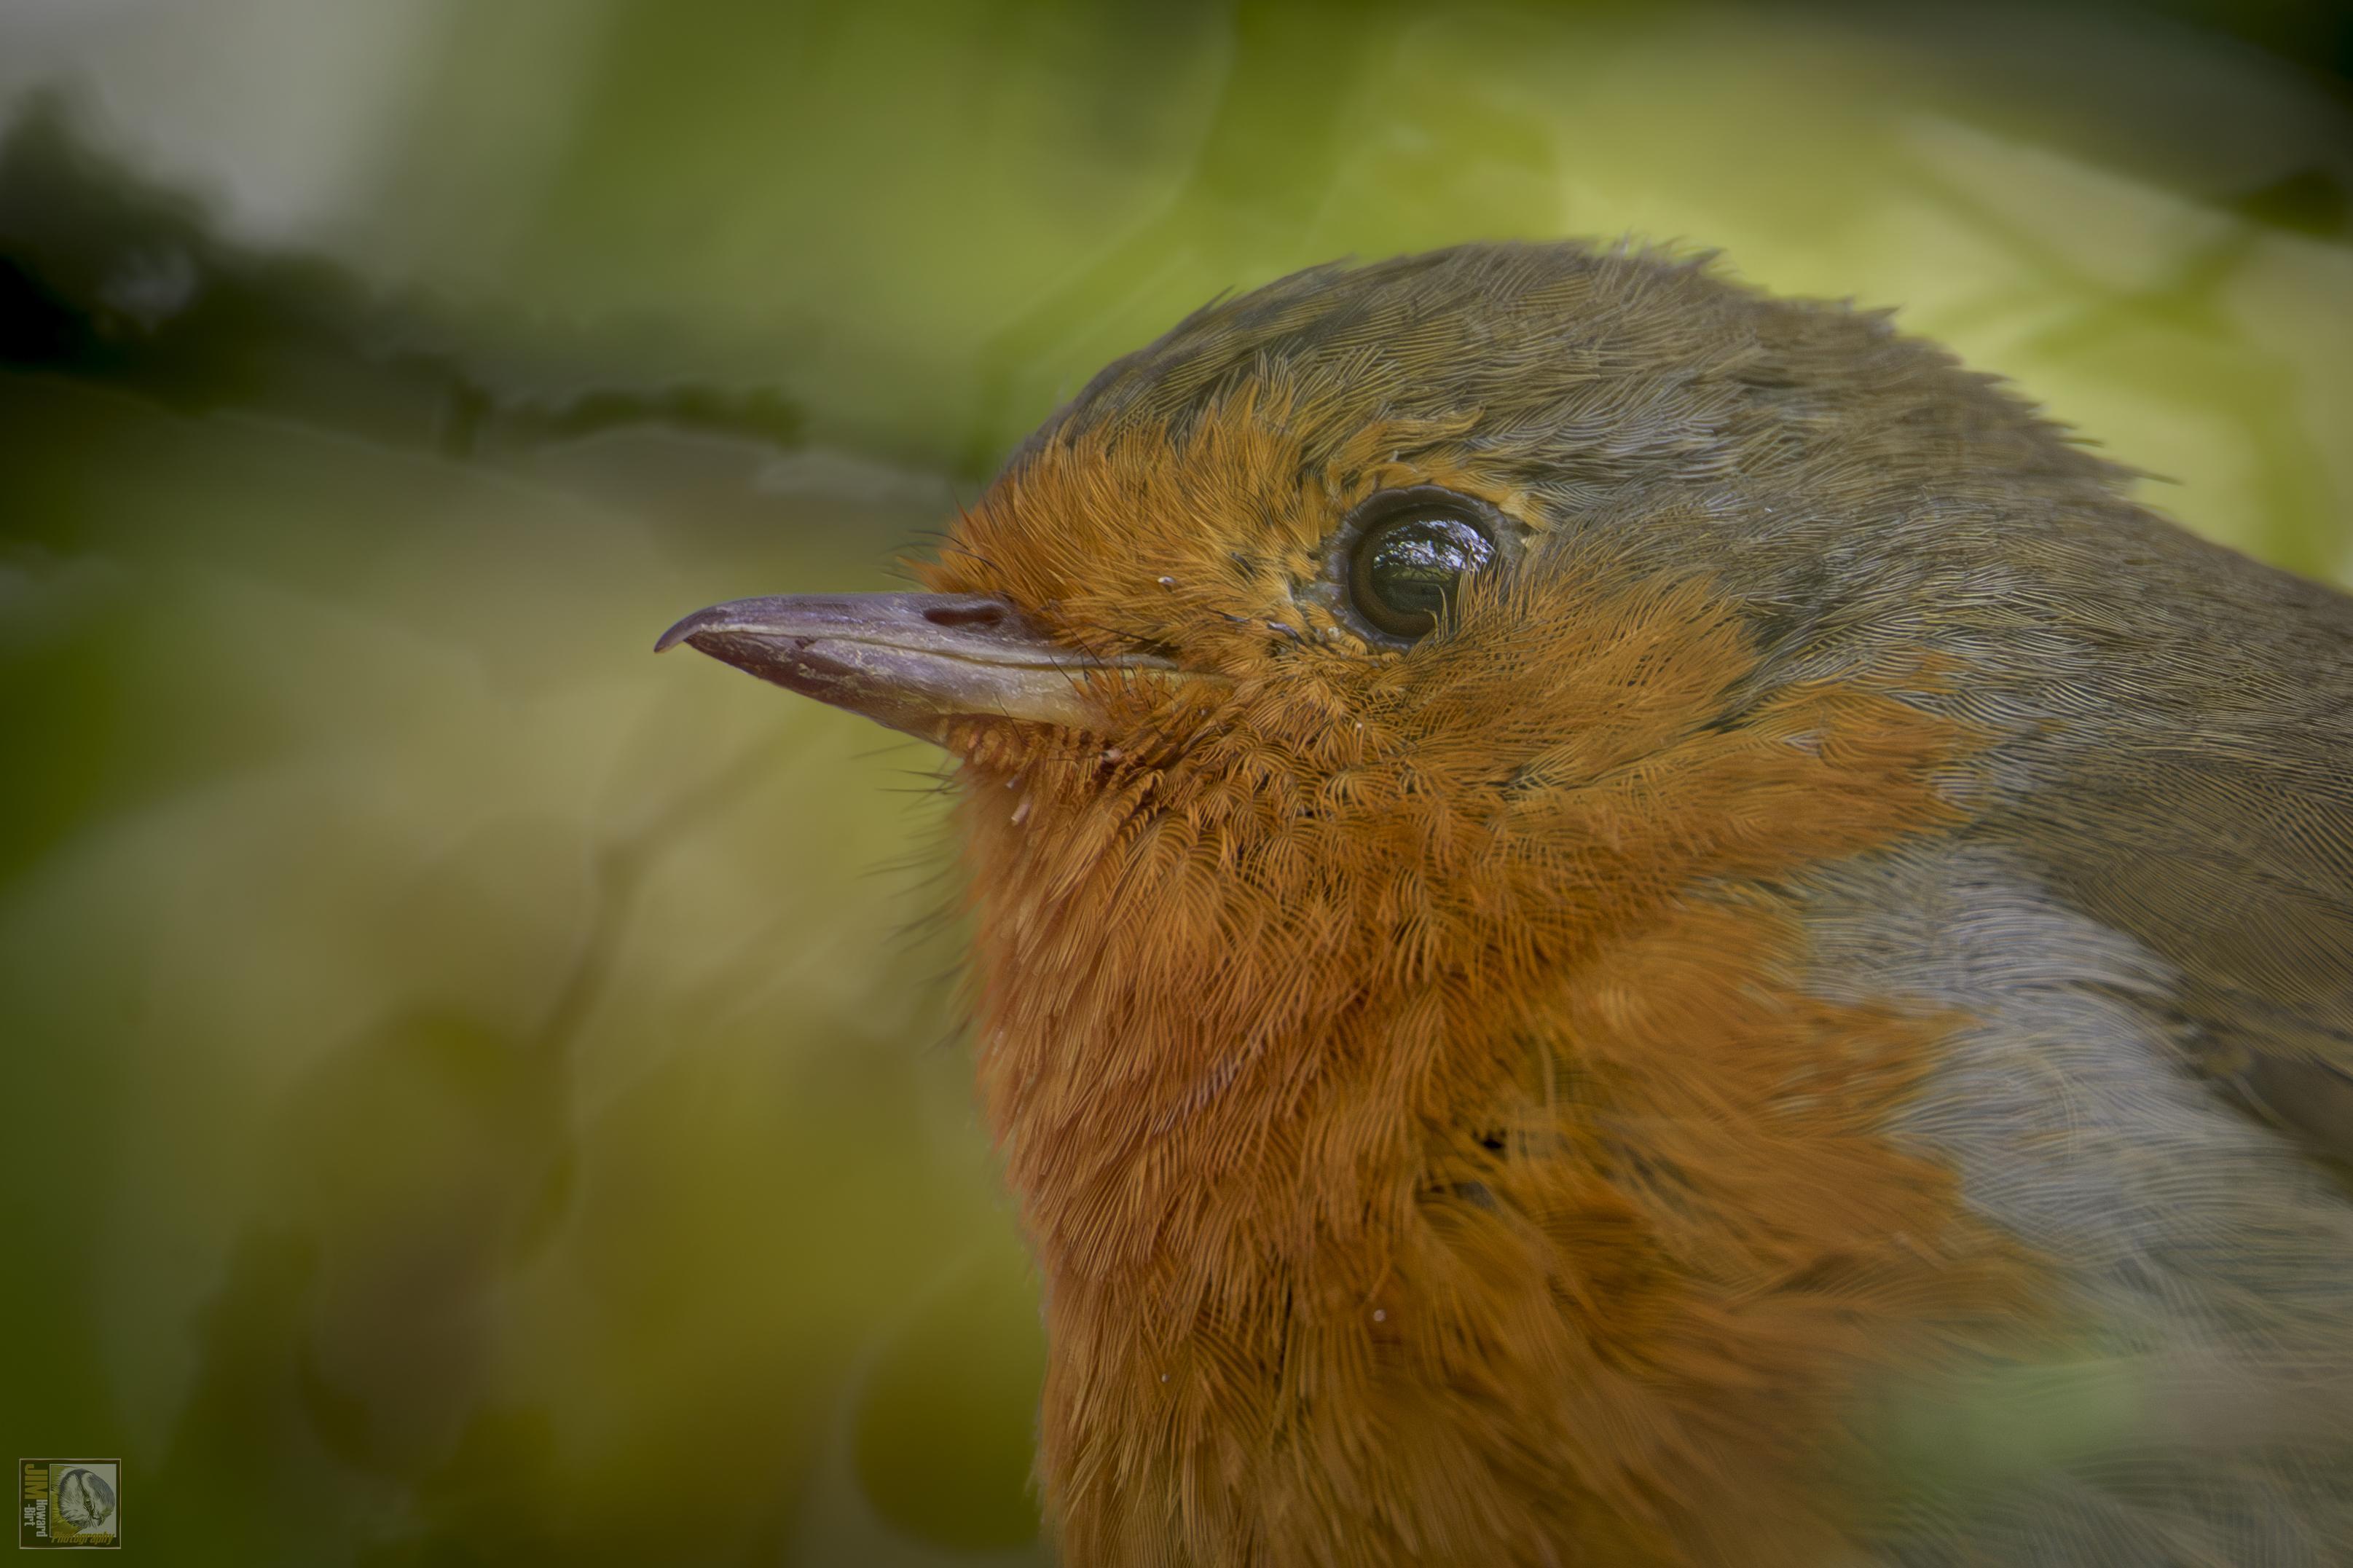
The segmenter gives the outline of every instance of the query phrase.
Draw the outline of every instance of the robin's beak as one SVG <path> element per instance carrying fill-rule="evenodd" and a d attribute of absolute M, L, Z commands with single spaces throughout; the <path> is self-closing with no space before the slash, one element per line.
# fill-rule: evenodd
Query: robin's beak
<path fill-rule="evenodd" d="M 939 742 L 951 721 L 972 718 L 1015 719 L 1081 730 L 1099 726 L 1103 719 L 1089 676 L 1103 670 L 1175 670 L 1170 661 L 1143 654 L 1095 655 L 1053 642 L 1005 602 L 990 596 L 909 593 L 763 597 L 733 601 L 697 611 L 671 626 L 656 643 L 657 653 L 684 641 L 719 660 L 786 688 L 927 740 Z"/>

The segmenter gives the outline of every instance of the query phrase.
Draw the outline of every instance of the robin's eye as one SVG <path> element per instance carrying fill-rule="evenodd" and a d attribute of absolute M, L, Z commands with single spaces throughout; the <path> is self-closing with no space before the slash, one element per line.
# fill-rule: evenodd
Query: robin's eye
<path fill-rule="evenodd" d="M 1389 516 L 1366 528 L 1355 545 L 1346 579 L 1348 597 L 1358 615 L 1378 630 L 1398 637 L 1415 640 L 1435 628 L 1448 613 L 1465 578 L 1488 567 L 1495 556 L 1495 542 L 1484 527 L 1452 510 L 1424 505 Z"/>

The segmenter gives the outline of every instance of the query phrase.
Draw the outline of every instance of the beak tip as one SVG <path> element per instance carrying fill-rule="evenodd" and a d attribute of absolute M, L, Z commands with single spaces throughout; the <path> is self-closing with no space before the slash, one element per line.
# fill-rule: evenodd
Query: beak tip
<path fill-rule="evenodd" d="M 653 653 L 659 654 L 665 652 L 707 627 L 711 613 L 707 610 L 699 610 L 675 622 L 659 636 L 653 647 Z"/>

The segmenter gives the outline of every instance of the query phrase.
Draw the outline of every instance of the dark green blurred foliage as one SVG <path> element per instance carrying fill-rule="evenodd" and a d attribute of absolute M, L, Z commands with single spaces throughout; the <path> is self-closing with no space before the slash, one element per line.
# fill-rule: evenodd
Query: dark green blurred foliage
<path fill-rule="evenodd" d="M 1042 1349 L 1032 1282 L 968 1102 L 954 989 L 955 885 L 927 753 L 715 667 L 646 657 L 667 620 L 710 599 L 787 588 L 881 586 L 1060 396 L 1206 298 L 1316 261 L 1499 236 L 1635 235 L 1718 246 L 1772 288 L 1886 302 L 2175 485 L 2149 494 L 2192 526 L 2313 574 L 2353 576 L 2352 126 L 2342 14 L 2313 5 L 1960 7 L 1187 3 L 769 4 L 765 0 L 459 0 L 343 12 L 298 0 L 26 4 L 0 20 L 0 1040 L 8 1068 L 10 1232 L 0 1425 L 18 1453 L 121 1455 L 131 1546 L 174 1563 L 1025 1563 L 1040 1557 L 1027 1471 Z"/>

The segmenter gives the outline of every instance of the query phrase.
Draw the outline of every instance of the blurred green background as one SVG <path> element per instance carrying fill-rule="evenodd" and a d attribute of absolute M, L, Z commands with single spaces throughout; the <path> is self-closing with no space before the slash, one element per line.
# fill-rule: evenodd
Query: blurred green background
<path fill-rule="evenodd" d="M 122 1458 L 127 1549 L 169 1563 L 1022 1563 L 1040 1559 L 1026 1471 L 1041 1349 L 1033 1283 L 966 1096 L 941 807 L 924 749 L 698 659 L 647 656 L 673 616 L 746 593 L 889 585 L 892 561 L 977 495 L 1000 454 L 1096 367 L 1209 296 L 1317 261 L 1487 237 L 1638 236 L 1724 247 L 1737 272 L 1774 288 L 1892 305 L 2155 475 L 2148 498 L 2192 527 L 2316 576 L 2353 577 L 2353 26 L 2319 5 L 1905 7 L 1178 3 L 778 4 L 731 0 L 5 0 L 0 29 L 0 1033 L 9 1235 L 0 1275 L 0 1436 L 10 1454 Z"/>

